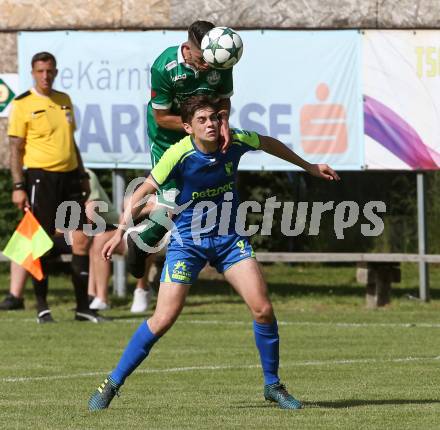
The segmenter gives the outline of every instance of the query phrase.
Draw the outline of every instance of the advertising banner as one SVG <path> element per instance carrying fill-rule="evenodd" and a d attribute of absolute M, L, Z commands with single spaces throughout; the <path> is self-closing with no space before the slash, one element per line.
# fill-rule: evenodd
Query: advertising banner
<path fill-rule="evenodd" d="M 440 32 L 429 30 L 413 31 L 371 30 L 364 33 L 363 55 L 364 89 L 365 155 L 366 169 L 432 170 L 440 168 Z"/>
<path fill-rule="evenodd" d="M 0 117 L 8 117 L 13 99 L 18 95 L 18 87 L 19 87 L 17 74 L 0 74 Z"/>
<path fill-rule="evenodd" d="M 359 170 L 363 164 L 363 120 L 361 84 L 361 39 L 358 31 L 322 31 L 318 32 L 302 31 L 243 31 L 244 49 L 243 58 L 234 71 L 235 94 L 232 101 L 235 111 L 231 118 L 231 123 L 245 129 L 255 130 L 261 134 L 270 135 L 284 142 L 300 155 L 312 162 L 328 163 L 339 170 Z M 291 166 L 268 155 L 259 152 L 246 155 L 244 160 L 248 169 L 291 170 Z"/>
<path fill-rule="evenodd" d="M 146 168 L 150 161 L 146 131 L 146 108 L 150 95 L 149 79 L 152 62 L 163 49 L 170 45 L 178 45 L 185 37 L 185 32 L 173 32 L 152 31 L 152 32 L 21 32 L 18 41 L 20 86 L 24 91 L 32 85 L 30 61 L 33 55 L 40 51 L 50 51 L 57 59 L 59 72 L 54 85 L 55 89 L 69 94 L 75 107 L 75 118 L 77 126 L 76 139 L 85 162 L 89 167 Z"/>
<path fill-rule="evenodd" d="M 360 170 L 364 164 L 363 133 L 363 106 L 361 84 L 361 34 L 357 31 L 256 31 L 239 31 L 245 45 L 243 57 L 234 68 L 234 94 L 232 98 L 231 125 L 275 137 L 312 162 L 326 162 L 340 170 Z M 186 31 L 113 32 L 59 32 L 21 32 L 18 39 L 20 88 L 23 92 L 31 87 L 30 60 L 37 51 L 49 51 L 57 57 L 59 72 L 54 88 L 68 93 L 74 102 L 77 127 L 76 138 L 86 164 L 91 167 L 148 168 L 150 163 L 145 110 L 150 96 L 150 68 L 157 55 L 169 46 L 178 45 L 186 40 Z M 244 155 L 240 169 L 251 170 L 292 170 L 292 165 L 258 151 Z"/>

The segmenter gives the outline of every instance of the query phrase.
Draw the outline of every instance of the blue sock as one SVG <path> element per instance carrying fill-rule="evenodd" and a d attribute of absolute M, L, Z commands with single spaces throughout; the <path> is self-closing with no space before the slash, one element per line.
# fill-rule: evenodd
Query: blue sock
<path fill-rule="evenodd" d="M 265 384 L 273 384 L 279 382 L 278 372 L 279 362 L 279 339 L 277 322 L 275 319 L 274 322 L 270 324 L 265 324 L 254 321 L 253 325 L 256 344 L 259 351 L 264 376 Z"/>
<path fill-rule="evenodd" d="M 122 385 L 127 377 L 135 370 L 148 355 L 152 347 L 159 338 L 151 332 L 146 321 L 143 321 L 131 339 L 124 351 L 117 366 L 110 375 L 113 381 L 120 385 Z"/>

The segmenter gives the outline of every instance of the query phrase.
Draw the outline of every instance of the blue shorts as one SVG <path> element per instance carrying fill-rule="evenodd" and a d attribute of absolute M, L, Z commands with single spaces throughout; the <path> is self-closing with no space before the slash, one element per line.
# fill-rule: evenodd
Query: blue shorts
<path fill-rule="evenodd" d="M 161 282 L 169 282 L 187 284 L 191 284 L 195 282 L 198 276 L 199 272 L 203 269 L 207 262 L 212 266 L 220 273 L 224 272 L 233 265 L 238 262 L 250 258 L 255 258 L 255 254 L 248 240 L 236 234 L 229 235 L 208 237 L 201 238 L 198 245 L 191 239 L 182 238 L 183 245 L 181 247 L 173 237 L 168 247 L 166 258 L 161 277 Z"/>

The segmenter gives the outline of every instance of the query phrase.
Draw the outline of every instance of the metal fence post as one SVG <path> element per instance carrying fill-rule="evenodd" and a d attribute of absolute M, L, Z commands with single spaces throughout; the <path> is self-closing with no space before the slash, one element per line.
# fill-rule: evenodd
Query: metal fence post
<path fill-rule="evenodd" d="M 420 258 L 419 263 L 419 296 L 421 300 L 426 302 L 429 301 L 429 274 L 428 263 L 422 258 L 425 256 L 427 249 L 427 238 L 426 215 L 426 208 L 425 203 L 426 199 L 425 178 L 425 173 L 421 172 L 417 172 L 417 202 L 418 224 L 418 253 Z"/>
<path fill-rule="evenodd" d="M 126 293 L 126 269 L 125 258 L 116 257 L 113 261 L 113 292 L 119 297 L 125 297 Z M 118 211 L 122 211 L 124 197 L 126 185 L 124 171 L 115 169 L 112 172 L 112 182 L 113 186 L 112 190 L 113 194 L 113 203 Z"/>

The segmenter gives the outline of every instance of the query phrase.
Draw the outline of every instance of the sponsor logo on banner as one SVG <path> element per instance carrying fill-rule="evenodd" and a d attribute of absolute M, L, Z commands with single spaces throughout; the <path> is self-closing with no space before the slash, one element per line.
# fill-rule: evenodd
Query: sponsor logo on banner
<path fill-rule="evenodd" d="M 13 99 L 15 96 L 15 94 L 9 87 L 1 78 L 0 80 L 0 112 L 1 112 L 6 109 L 6 108 Z"/>
<path fill-rule="evenodd" d="M 330 103 L 328 101 L 330 90 L 327 84 L 321 82 L 316 89 L 316 97 L 319 102 L 315 104 L 307 104 L 302 107 L 300 116 L 301 136 L 301 143 L 305 153 L 314 154 L 339 154 L 343 153 L 347 150 L 348 144 L 346 121 L 346 113 L 343 105 Z"/>
<path fill-rule="evenodd" d="M 389 30 L 385 31 L 369 30 L 364 32 L 363 43 L 364 91 L 363 98 L 365 145 L 365 164 L 368 169 L 421 170 L 436 170 L 440 169 L 440 91 L 440 34 L 439 30 L 405 31 Z"/>
<path fill-rule="evenodd" d="M 17 93 L 18 89 L 18 75 L 14 74 L 0 74 L 0 117 L 7 117 L 11 108 L 13 100 Z"/>

